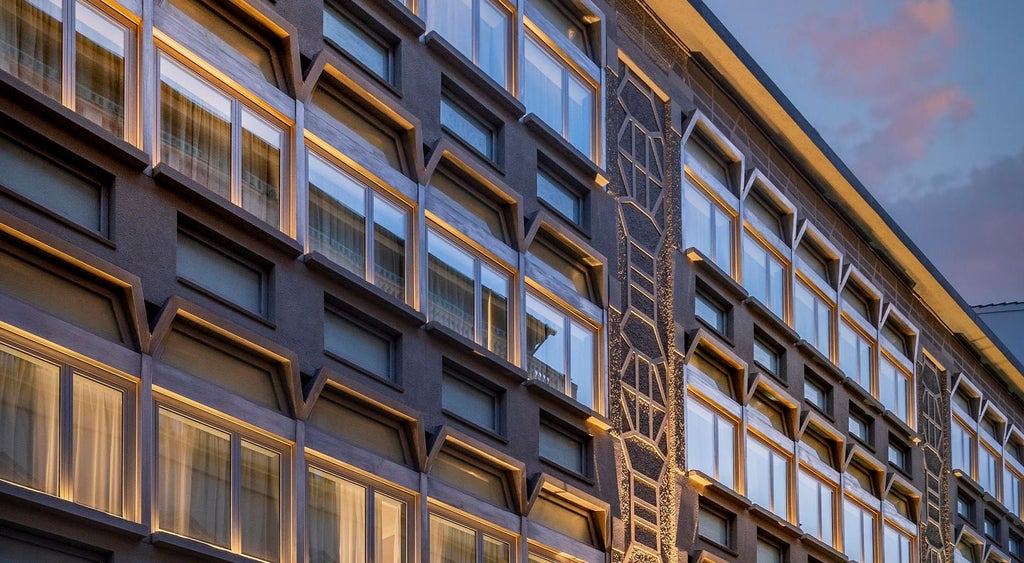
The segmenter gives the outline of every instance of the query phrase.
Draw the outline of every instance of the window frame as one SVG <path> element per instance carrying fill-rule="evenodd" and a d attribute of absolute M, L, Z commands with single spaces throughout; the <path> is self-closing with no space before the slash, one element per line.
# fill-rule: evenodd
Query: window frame
<path fill-rule="evenodd" d="M 140 462 L 139 416 L 141 407 L 138 397 L 142 383 L 126 373 L 92 362 L 86 362 L 39 342 L 0 329 L 0 351 L 33 363 L 51 366 L 57 370 L 57 399 L 58 411 L 55 422 L 56 435 L 53 439 L 57 448 L 53 479 L 56 489 L 52 492 L 39 489 L 27 484 L 5 479 L 0 481 L 30 491 L 65 501 L 124 521 L 137 522 L 142 520 L 137 466 Z M 75 439 L 77 432 L 73 421 L 75 377 L 82 377 L 104 386 L 121 392 L 122 443 L 121 458 L 121 513 L 117 514 L 76 501 L 73 489 Z"/>
<path fill-rule="evenodd" d="M 293 203 L 295 190 L 290 170 L 295 159 L 293 153 L 295 129 L 294 120 L 284 115 L 270 103 L 262 101 L 253 93 L 248 91 L 215 69 L 214 65 L 207 63 L 162 33 L 154 33 L 154 72 L 157 91 L 152 109 L 153 129 L 153 166 L 163 164 L 162 154 L 164 142 L 161 138 L 163 101 L 160 91 L 163 83 L 161 71 L 164 59 L 229 100 L 230 106 L 230 129 L 229 146 L 230 174 L 229 178 L 230 196 L 225 198 L 205 184 L 193 179 L 184 172 L 169 164 L 164 164 L 217 198 L 229 202 L 231 206 L 253 216 L 259 222 L 287 235 L 293 232 L 295 228 Z M 242 162 L 243 116 L 247 113 L 266 125 L 279 131 L 278 209 L 277 226 L 269 222 L 242 207 Z"/>
<path fill-rule="evenodd" d="M 434 17 L 432 4 L 439 0 L 418 0 L 421 15 L 428 30 L 435 32 L 452 46 L 454 51 L 465 57 L 471 65 L 505 89 L 510 89 L 513 82 L 515 53 L 514 30 L 517 26 L 517 14 L 515 8 L 505 0 L 468 0 L 472 4 L 470 12 L 471 28 L 468 32 L 470 36 L 470 53 L 463 52 L 456 44 L 456 39 L 441 32 Z M 481 2 L 485 2 L 505 16 L 506 29 L 504 34 L 503 77 L 495 77 L 481 66 L 480 56 L 482 31 L 480 23 Z"/>
<path fill-rule="evenodd" d="M 833 349 L 836 333 L 834 329 L 836 308 L 834 302 L 818 288 L 814 282 L 807 279 L 802 272 L 798 270 L 796 282 L 794 285 L 793 326 L 798 333 L 797 326 L 801 324 L 797 314 L 799 309 L 797 304 L 801 290 L 806 291 L 813 301 L 812 309 L 814 330 L 813 341 L 806 341 L 830 361 L 834 360 Z M 817 341 L 823 336 L 819 324 L 822 306 L 826 309 L 828 318 L 825 336 L 827 340 L 824 344 L 824 349 L 822 349 L 822 343 Z M 799 334 L 801 338 L 806 340 L 806 335 Z"/>
<path fill-rule="evenodd" d="M 686 469 L 700 471 L 726 488 L 736 490 L 740 487 L 740 467 L 746 460 L 741 454 L 743 446 L 740 433 L 743 422 L 733 414 L 724 409 L 717 407 L 714 401 L 691 390 L 687 399 L 688 403 L 686 413 L 694 412 L 694 406 L 702 408 L 712 416 L 712 425 L 716 430 L 711 434 L 714 448 L 710 465 L 714 473 L 708 473 L 691 459 L 690 454 L 696 453 L 688 447 L 686 465 Z M 718 428 L 723 423 L 732 427 L 731 435 L 732 439 L 732 468 L 721 467 L 723 460 L 720 454 L 721 447 Z M 688 416 L 685 426 L 688 438 L 691 425 Z M 722 479 L 722 475 L 728 475 L 728 481 Z M 728 469 L 730 474 L 724 473 Z"/>
<path fill-rule="evenodd" d="M 292 473 L 295 450 L 294 444 L 220 412 L 200 406 L 170 393 L 154 394 L 152 406 L 153 418 L 152 432 L 153 446 L 153 466 L 151 514 L 152 530 L 181 538 L 188 542 L 196 542 L 211 546 L 215 549 L 246 556 L 241 550 L 242 542 L 240 496 L 242 474 L 241 459 L 242 442 L 246 442 L 279 455 L 279 480 L 278 489 L 280 530 L 278 560 L 283 562 L 291 559 L 288 546 L 293 544 L 290 522 L 293 515 L 291 487 L 294 477 Z M 229 503 L 229 547 L 219 546 L 160 527 L 160 510 L 159 491 L 161 483 L 160 458 L 160 423 L 162 411 L 168 411 L 175 416 L 229 435 L 230 486 Z"/>
<path fill-rule="evenodd" d="M 719 267 L 730 277 L 736 277 L 736 226 L 737 214 L 714 190 L 709 188 L 704 178 L 695 176 L 687 170 L 686 179 L 683 184 L 683 191 L 681 204 L 683 217 L 683 230 L 682 235 L 684 248 L 694 248 L 706 255 L 708 259 Z M 700 198 L 710 207 L 711 213 L 709 217 L 710 230 L 708 234 L 710 248 L 702 248 L 687 238 L 688 225 L 695 223 L 687 220 L 687 213 L 693 205 L 687 201 L 688 193 Z M 721 216 L 727 224 L 723 231 L 729 233 L 728 247 L 729 257 L 718 257 L 719 242 L 717 238 L 719 231 L 718 221 Z"/>
<path fill-rule="evenodd" d="M 324 41 L 343 55 L 354 64 L 372 76 L 395 88 L 399 86 L 399 75 L 398 71 L 399 54 L 394 41 L 390 41 L 365 23 L 363 17 L 350 7 L 348 2 L 335 0 L 324 2 L 323 10 L 324 14 Z M 385 51 L 385 72 L 382 76 L 374 70 L 359 57 L 326 32 L 328 12 L 333 12 L 332 16 L 339 20 L 348 20 L 348 25 L 364 36 L 364 40 L 375 43 Z M 340 22 L 343 27 L 346 23 Z"/>
<path fill-rule="evenodd" d="M 488 162 L 500 167 L 504 164 L 501 121 L 493 118 L 488 118 L 484 112 L 474 108 L 459 95 L 455 93 L 454 89 L 444 89 L 440 98 L 439 122 L 442 131 L 462 145 Z M 446 108 L 467 124 L 473 127 L 486 135 L 485 147 L 481 147 L 457 132 L 455 124 L 445 120 Z"/>
<path fill-rule="evenodd" d="M 432 530 L 432 524 L 435 519 L 444 520 L 447 524 L 461 528 L 466 531 L 472 531 L 474 535 L 476 556 L 475 561 L 461 563 L 485 563 L 483 549 L 485 538 L 489 538 L 507 545 L 509 556 L 507 563 L 512 563 L 518 560 L 518 536 L 506 530 L 496 527 L 492 524 L 477 520 L 441 506 L 436 502 L 428 500 L 426 512 L 426 520 L 423 524 L 423 532 L 427 539 L 427 545 L 432 545 L 429 540 Z M 433 563 L 440 563 L 433 558 L 429 546 L 422 561 Z"/>

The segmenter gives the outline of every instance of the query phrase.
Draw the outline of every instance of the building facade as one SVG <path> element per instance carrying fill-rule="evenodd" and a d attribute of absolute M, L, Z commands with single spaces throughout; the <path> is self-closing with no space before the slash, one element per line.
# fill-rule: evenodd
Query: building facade
<path fill-rule="evenodd" d="M 415 563 L 1022 561 L 1024 458 L 1024 371 L 699 0 L 8 0 L 0 12 L 0 561 L 317 561 Z"/>

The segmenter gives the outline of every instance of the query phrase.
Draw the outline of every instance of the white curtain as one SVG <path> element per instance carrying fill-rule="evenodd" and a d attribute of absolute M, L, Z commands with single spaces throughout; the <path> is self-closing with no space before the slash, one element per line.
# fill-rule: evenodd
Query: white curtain
<path fill-rule="evenodd" d="M 125 66 L 124 57 L 128 34 L 127 29 L 80 0 L 75 6 L 76 14 L 76 68 L 75 77 L 76 111 L 118 136 L 123 135 L 125 97 Z"/>
<path fill-rule="evenodd" d="M 476 561 L 476 536 L 475 531 L 455 524 L 433 515 L 430 519 L 430 563 L 464 563 Z"/>
<path fill-rule="evenodd" d="M 241 447 L 241 486 L 240 507 L 241 547 L 244 554 L 270 561 L 278 561 L 280 554 L 281 520 L 280 505 L 280 454 L 243 441 Z"/>
<path fill-rule="evenodd" d="M 309 476 L 309 507 L 310 559 L 317 563 L 365 563 L 366 557 L 366 489 L 352 482 L 329 475 L 316 470 L 311 470 Z"/>
<path fill-rule="evenodd" d="M 230 435 L 161 408 L 159 419 L 159 466 L 158 487 L 159 525 L 161 529 L 230 549 Z"/>
<path fill-rule="evenodd" d="M 0 478 L 51 494 L 57 494 L 58 475 L 59 401 L 60 371 L 58 367 L 30 359 L 4 347 L 0 347 Z"/>
<path fill-rule="evenodd" d="M 7 0 L 0 3 L 0 68 L 24 81 L 51 98 L 61 101 L 62 67 L 62 43 L 61 2 L 57 0 Z"/>
<path fill-rule="evenodd" d="M 238 204 L 264 221 L 276 227 L 280 224 L 281 147 L 283 135 L 282 131 L 244 108 L 242 114 L 241 163 L 241 200 Z"/>
<path fill-rule="evenodd" d="M 375 521 L 376 545 L 375 558 L 377 563 L 403 563 L 405 551 L 405 503 L 378 493 L 375 493 Z"/>
<path fill-rule="evenodd" d="M 124 449 L 123 392 L 76 373 L 73 383 L 73 498 L 75 502 L 116 515 L 123 515 L 123 455 Z"/>

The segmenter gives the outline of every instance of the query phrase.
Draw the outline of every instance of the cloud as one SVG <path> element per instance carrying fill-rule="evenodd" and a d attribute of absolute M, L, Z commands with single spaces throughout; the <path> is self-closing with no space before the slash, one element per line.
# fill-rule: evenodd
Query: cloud
<path fill-rule="evenodd" d="M 1016 155 L 1002 158 L 984 167 L 974 169 L 955 185 L 950 187 L 948 175 L 937 175 L 932 178 L 933 186 L 924 197 L 904 200 L 889 207 L 896 220 L 968 302 L 974 304 L 1024 299 L 1024 148 Z"/>
<path fill-rule="evenodd" d="M 818 60 L 816 80 L 825 92 L 837 99 L 863 103 L 868 108 L 864 126 L 847 132 L 834 141 L 849 151 L 852 168 L 872 187 L 885 183 L 892 175 L 926 156 L 929 138 L 939 132 L 946 132 L 972 117 L 975 103 L 960 85 L 945 78 L 961 40 L 951 0 L 910 0 L 902 3 L 884 19 L 872 19 L 871 14 L 879 11 L 875 5 L 870 11 L 866 0 L 858 0 L 847 4 L 845 9 L 835 13 L 813 12 L 805 15 L 798 25 L 797 37 L 811 48 Z"/>

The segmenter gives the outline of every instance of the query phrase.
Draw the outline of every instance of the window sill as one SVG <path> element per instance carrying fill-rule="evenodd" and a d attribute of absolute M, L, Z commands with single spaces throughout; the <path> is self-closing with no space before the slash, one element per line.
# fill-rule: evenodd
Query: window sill
<path fill-rule="evenodd" d="M 476 343 L 455 332 L 451 329 L 435 321 L 428 321 L 425 326 L 427 331 L 440 337 L 449 343 L 467 352 L 471 352 L 505 374 L 512 377 L 516 382 L 522 382 L 527 380 L 526 372 L 505 359 Z"/>
<path fill-rule="evenodd" d="M 580 420 L 589 422 L 592 418 L 600 421 L 606 421 L 605 417 L 593 410 L 588 406 L 541 382 L 531 379 L 527 379 L 523 384 L 530 392 L 538 394 L 564 407 L 573 416 Z"/>
<path fill-rule="evenodd" d="M 383 8 L 386 13 L 394 18 L 398 23 L 417 36 L 422 35 L 426 29 L 426 23 L 399 1 L 395 0 L 384 0 L 377 3 Z"/>
<path fill-rule="evenodd" d="M 787 344 L 793 345 L 800 340 L 799 334 L 759 300 L 753 296 L 749 296 L 742 301 L 747 309 L 757 315 L 761 320 L 766 322 L 774 332 L 784 335 L 788 341 Z"/>
<path fill-rule="evenodd" d="M 592 486 L 596 485 L 596 481 L 591 477 L 564 466 L 555 461 L 549 459 L 543 456 L 539 456 L 539 459 L 542 463 L 564 475 L 570 477 L 587 485 Z"/>
<path fill-rule="evenodd" d="M 802 356 L 808 363 L 812 363 L 827 372 L 835 380 L 841 381 L 846 379 L 845 374 L 820 350 L 808 341 L 801 338 L 795 343 L 795 347 L 800 351 Z"/>
<path fill-rule="evenodd" d="M 435 31 L 430 31 L 423 38 L 423 43 L 432 51 L 447 63 L 471 84 L 475 85 L 488 100 L 499 107 L 507 114 L 514 119 L 518 119 L 526 113 L 525 106 L 508 92 L 506 88 L 484 72 L 440 35 Z"/>
<path fill-rule="evenodd" d="M 505 168 L 500 164 L 502 151 L 499 147 L 502 143 L 496 139 L 495 144 L 496 158 L 493 159 L 468 143 L 446 126 L 442 124 L 441 126 L 442 136 L 451 142 L 457 144 L 476 157 L 480 161 L 502 176 L 506 174 Z M 495 137 L 500 137 L 500 133 L 496 133 Z"/>
<path fill-rule="evenodd" d="M 313 251 L 303 255 L 302 260 L 309 268 L 315 270 L 348 288 L 358 293 L 360 297 L 366 298 L 376 305 L 385 306 L 397 312 L 410 326 L 421 326 L 427 322 L 425 315 L 368 282 L 363 278 L 343 268 L 318 251 Z"/>
<path fill-rule="evenodd" d="M 149 165 L 150 159 L 146 153 L 61 104 L 43 95 L 39 92 L 5 71 L 0 71 L 0 94 L 14 101 L 22 107 L 59 127 L 63 131 L 86 145 L 94 148 L 104 155 L 110 156 L 134 170 L 142 171 Z M 0 104 L 0 113 L 8 114 L 5 104 Z"/>
<path fill-rule="evenodd" d="M 752 504 L 749 499 L 697 469 L 691 469 L 686 471 L 686 476 L 690 482 L 701 495 L 708 496 L 717 504 L 724 508 L 736 511 L 748 509 Z"/>
<path fill-rule="evenodd" d="M 155 546 L 176 551 L 193 556 L 198 556 L 203 559 L 241 563 L 258 563 L 262 560 L 231 552 L 219 547 L 164 531 L 157 531 L 150 535 L 150 542 Z"/>
<path fill-rule="evenodd" d="M 748 508 L 748 512 L 757 520 L 767 523 L 774 524 L 769 530 L 773 535 L 779 535 L 774 532 L 781 531 L 781 535 L 787 536 L 787 543 L 791 543 L 804 535 L 803 531 L 797 526 L 758 504 L 753 504 Z"/>
<path fill-rule="evenodd" d="M 260 313 L 249 310 L 219 295 L 213 291 L 196 282 L 178 275 L 177 280 L 179 284 L 225 307 L 250 319 L 260 323 L 272 329 L 276 329 L 276 324 L 269 318 Z"/>
<path fill-rule="evenodd" d="M 874 414 L 879 415 L 886 411 L 884 406 L 867 391 L 860 386 L 857 382 L 849 378 L 844 378 L 841 383 L 849 392 L 852 396 L 859 398 L 863 403 L 874 411 Z"/>
<path fill-rule="evenodd" d="M 481 434 L 487 438 L 497 441 L 502 444 L 507 445 L 509 441 L 508 437 L 493 430 L 487 428 L 469 420 L 450 410 L 442 408 L 442 413 L 446 416 L 454 421 L 459 425 L 472 431 Z"/>
<path fill-rule="evenodd" d="M 519 121 L 543 143 L 555 149 L 557 153 L 567 160 L 574 168 L 583 173 L 585 177 L 592 178 L 594 182 L 602 186 L 607 185 L 607 175 L 603 169 L 588 156 L 572 145 L 538 116 L 533 113 L 528 113 Z"/>
<path fill-rule="evenodd" d="M 845 555 L 830 545 L 825 543 L 817 538 L 804 533 L 800 538 L 800 542 L 807 547 L 807 550 L 828 560 L 846 562 L 851 561 Z"/>
<path fill-rule="evenodd" d="M 293 239 L 258 218 L 176 170 L 162 163 L 153 168 L 152 175 L 156 183 L 177 193 L 189 200 L 203 204 L 203 209 L 212 212 L 229 221 L 233 225 L 271 245 L 290 258 L 299 257 L 303 252 L 303 248 Z"/>
<path fill-rule="evenodd" d="M 893 426 L 901 430 L 906 438 L 913 439 L 917 437 L 917 432 L 905 421 L 901 419 L 894 413 L 887 409 L 882 414 L 883 418 Z"/>
<path fill-rule="evenodd" d="M 749 296 L 748 292 L 733 278 L 718 265 L 700 251 L 693 247 L 689 247 L 684 252 L 688 260 L 697 267 L 700 268 L 700 272 L 711 278 L 716 282 L 716 286 L 723 286 L 738 301 L 745 301 Z"/>
<path fill-rule="evenodd" d="M 146 536 L 149 531 L 148 527 L 142 524 L 134 522 L 97 510 L 0 480 L 0 499 L 13 503 L 20 503 L 33 506 L 61 516 L 69 516 L 82 525 L 110 531 L 135 539 L 140 539 Z"/>

